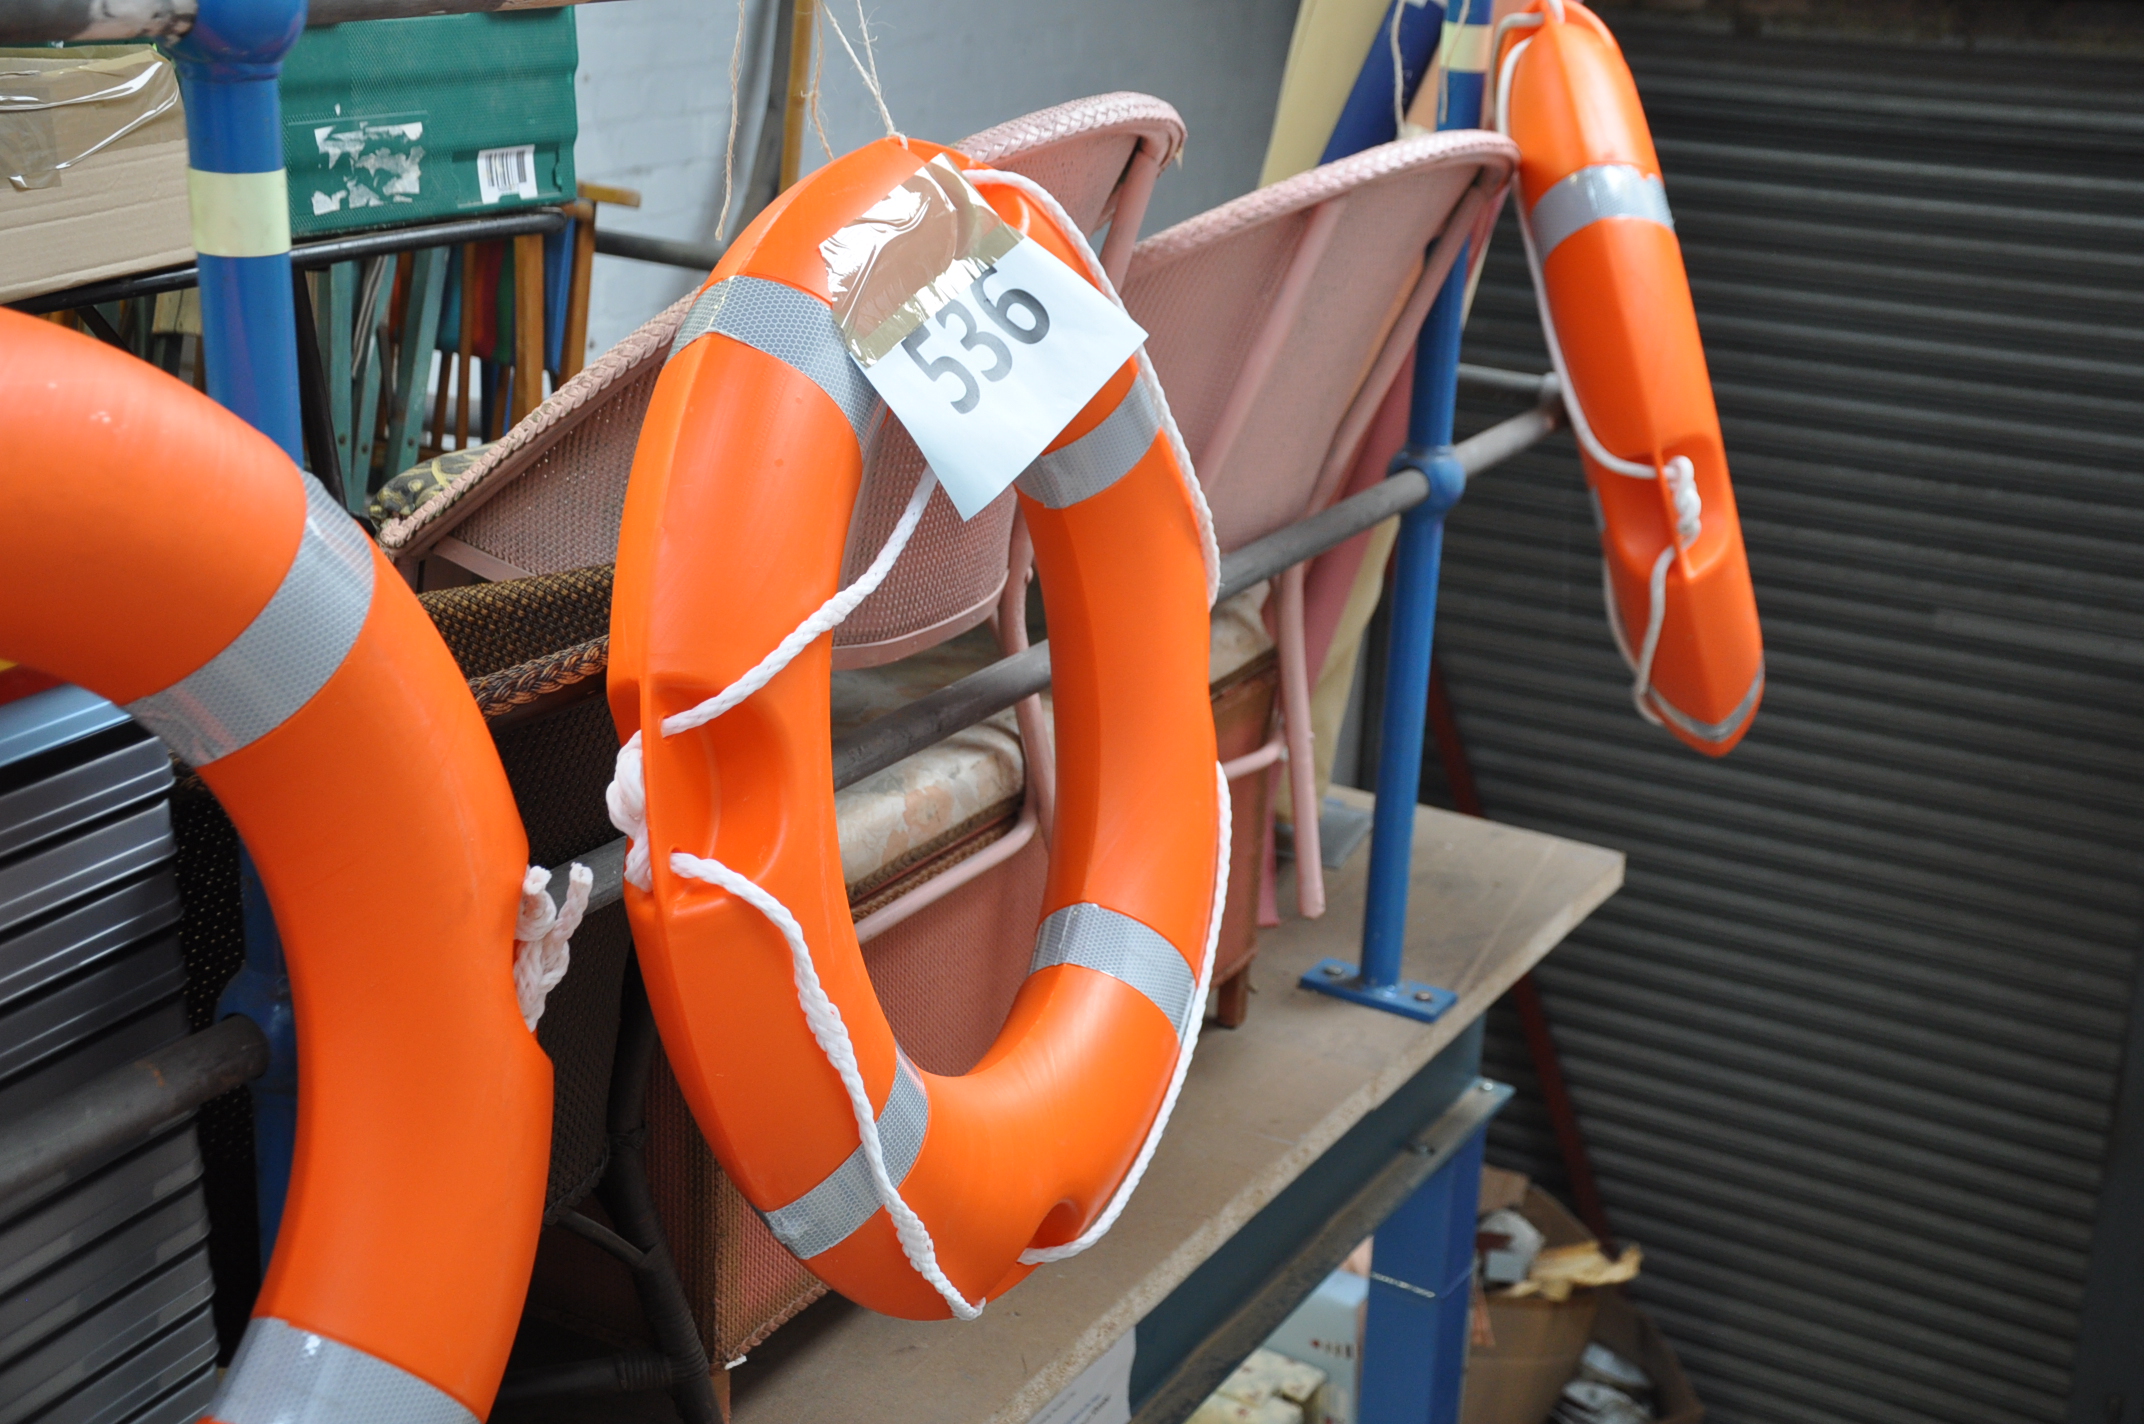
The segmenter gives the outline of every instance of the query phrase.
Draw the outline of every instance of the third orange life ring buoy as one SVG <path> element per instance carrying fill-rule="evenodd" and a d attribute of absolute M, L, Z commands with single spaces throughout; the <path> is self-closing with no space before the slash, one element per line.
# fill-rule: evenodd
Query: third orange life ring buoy
<path fill-rule="evenodd" d="M 1496 127 L 1519 143 L 1521 220 L 1546 335 L 1598 510 L 1611 629 L 1634 672 L 1633 700 L 1641 713 L 1707 755 L 1722 756 L 1745 735 L 1761 700 L 1765 679 L 1761 629 L 1704 354 L 1657 157 L 1632 76 L 1608 27 L 1578 0 L 1535 0 L 1526 10 L 1499 21 L 1497 37 Z"/>
<path fill-rule="evenodd" d="M 612 805 L 637 842 L 626 901 L 664 1044 L 687 1101 L 726 1172 L 789 1248 L 843 1295 L 884 1312 L 918 1319 L 966 1314 L 1111 1218 L 1174 1091 L 1203 1007 L 1227 825 L 1206 686 L 1210 535 L 1150 379 L 1128 361 L 1019 482 L 1049 610 L 1059 779 L 1052 857 L 1032 969 L 991 1052 L 961 1077 L 919 1071 L 899 1051 L 859 952 L 840 865 L 828 738 L 830 639 L 822 634 L 733 710 L 697 726 L 679 716 L 735 685 L 834 593 L 868 439 L 883 410 L 837 333 L 822 246 L 939 154 L 966 169 L 972 161 L 932 145 L 886 139 L 837 159 L 787 192 L 740 236 L 701 292 L 652 396 L 625 504 L 612 617 L 610 707 L 628 746 Z M 1006 176 L 988 199 L 1001 218 L 1080 272 L 1086 259 L 1039 199 Z"/>
<path fill-rule="evenodd" d="M 315 1424 L 473 1424 L 489 1412 L 516 1330 L 540 1227 L 551 1124 L 551 1068 L 515 1001 L 514 942 L 527 845 L 506 776 L 460 671 L 415 597 L 344 509 L 267 438 L 181 382 L 89 338 L 11 311 L 0 317 L 0 653 L 118 701 L 201 774 L 254 854 L 287 952 L 302 1063 L 296 1155 L 285 1214 L 249 1327 L 206 1418 L 232 1424 L 291 1418 Z M 395 905 L 376 904 L 383 856 L 393 865 Z M 215 499 L 185 475 L 214 471 Z"/>

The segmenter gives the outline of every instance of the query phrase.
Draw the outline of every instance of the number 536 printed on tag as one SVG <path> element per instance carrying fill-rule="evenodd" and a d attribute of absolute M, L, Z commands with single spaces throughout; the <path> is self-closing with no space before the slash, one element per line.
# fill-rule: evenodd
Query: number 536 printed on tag
<path fill-rule="evenodd" d="M 866 376 L 908 430 L 963 518 L 971 518 L 1014 481 L 1115 373 L 1145 339 L 1145 332 L 1109 299 L 1039 244 L 1023 238 L 958 296 L 913 330 L 898 346 L 864 368 Z"/>

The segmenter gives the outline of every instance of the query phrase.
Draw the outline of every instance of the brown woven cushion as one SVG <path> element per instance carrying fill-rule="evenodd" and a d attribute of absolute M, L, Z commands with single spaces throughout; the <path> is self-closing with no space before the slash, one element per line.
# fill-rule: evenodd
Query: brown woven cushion
<path fill-rule="evenodd" d="M 550 657 L 608 634 L 613 569 L 609 564 L 571 571 L 420 593 L 418 597 L 467 678 L 476 680 L 528 661 Z"/>

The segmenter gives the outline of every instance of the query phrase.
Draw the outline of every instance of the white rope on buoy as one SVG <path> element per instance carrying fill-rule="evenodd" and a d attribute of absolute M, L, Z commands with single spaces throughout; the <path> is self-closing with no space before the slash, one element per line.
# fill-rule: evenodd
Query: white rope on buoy
<path fill-rule="evenodd" d="M 513 974 L 517 1001 L 527 1027 L 533 1032 L 543 1014 L 548 994 L 563 979 L 570 965 L 570 939 L 582 922 L 593 885 L 592 871 L 576 862 L 569 867 L 567 890 L 563 904 L 555 904 L 547 890 L 552 872 L 540 866 L 529 866 L 525 875 L 515 931 Z"/>

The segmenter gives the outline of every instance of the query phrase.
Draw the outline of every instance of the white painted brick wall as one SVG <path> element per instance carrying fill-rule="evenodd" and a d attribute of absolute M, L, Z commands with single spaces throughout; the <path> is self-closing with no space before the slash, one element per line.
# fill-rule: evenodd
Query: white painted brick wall
<path fill-rule="evenodd" d="M 1254 188 L 1265 149 L 1298 0 L 883 0 L 867 0 L 887 101 L 897 122 L 918 136 L 949 142 L 1025 112 L 1086 95 L 1125 88 L 1156 94 L 1178 107 L 1190 131 L 1184 165 L 1162 177 L 1146 224 L 1149 233 Z M 712 241 L 719 203 L 728 108 L 728 63 L 737 19 L 733 0 L 617 0 L 580 7 L 580 136 L 575 159 L 581 177 L 641 188 L 646 205 L 637 212 L 605 208 L 602 221 L 619 229 L 684 240 Z M 691 287 L 695 278 L 685 271 L 599 256 L 591 304 L 590 355 L 599 353 Z M 823 115 L 837 152 L 880 134 L 875 110 L 837 44 L 827 58 Z M 852 40 L 858 36 L 855 0 L 831 0 Z M 806 148 L 807 168 L 823 160 L 814 138 Z"/>
<path fill-rule="evenodd" d="M 574 159 L 580 178 L 638 189 L 644 196 L 640 210 L 604 206 L 598 215 L 601 226 L 678 240 L 711 242 L 717 222 L 728 114 L 728 66 L 737 17 L 733 0 L 619 0 L 577 8 L 579 136 Z M 696 284 L 693 274 L 680 269 L 598 255 L 591 294 L 588 355 L 599 354 Z"/>

